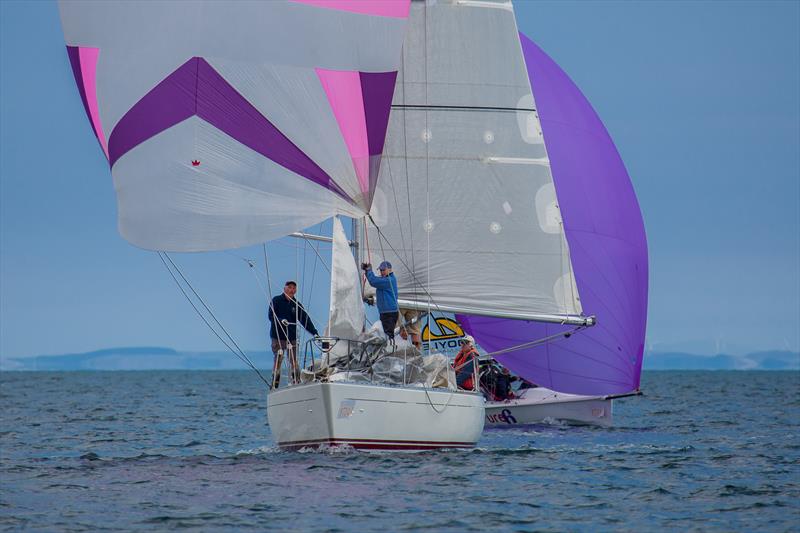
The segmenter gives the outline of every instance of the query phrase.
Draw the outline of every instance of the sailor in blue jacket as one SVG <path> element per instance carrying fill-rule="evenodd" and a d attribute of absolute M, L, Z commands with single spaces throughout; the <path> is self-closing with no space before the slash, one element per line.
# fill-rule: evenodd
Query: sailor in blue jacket
<path fill-rule="evenodd" d="M 383 330 L 390 340 L 394 340 L 394 332 L 399 316 L 399 309 L 397 300 L 398 290 L 397 281 L 392 271 L 392 265 L 387 261 L 383 261 L 379 266 L 380 276 L 376 276 L 372 271 L 371 265 L 367 263 L 361 264 L 368 281 L 376 290 L 376 301 Z"/>

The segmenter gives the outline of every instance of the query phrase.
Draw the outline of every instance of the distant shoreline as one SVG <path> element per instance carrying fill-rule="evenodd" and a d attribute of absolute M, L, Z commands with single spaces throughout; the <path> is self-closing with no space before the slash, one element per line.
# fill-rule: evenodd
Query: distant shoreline
<path fill-rule="evenodd" d="M 248 369 L 228 351 L 180 351 L 164 347 L 123 347 L 106 349 L 83 353 L 0 358 L 0 371 L 185 371 L 189 370 L 208 371 L 231 371 Z M 720 354 L 710 356 L 679 352 L 651 352 L 644 355 L 643 370 L 648 371 L 696 370 L 737 371 L 757 370 L 762 371 L 800 371 L 800 352 L 773 350 L 756 352 L 739 356 Z M 258 368 L 270 370 L 273 360 L 271 351 L 246 351 Z"/>

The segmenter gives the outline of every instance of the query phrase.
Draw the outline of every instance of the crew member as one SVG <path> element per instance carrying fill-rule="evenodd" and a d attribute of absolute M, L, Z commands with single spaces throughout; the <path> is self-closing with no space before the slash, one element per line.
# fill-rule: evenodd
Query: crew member
<path fill-rule="evenodd" d="M 400 335 L 405 341 L 410 335 L 412 344 L 419 350 L 421 350 L 421 342 L 419 322 L 419 311 L 400 307 L 399 312 L 399 318 L 397 326 L 400 327 Z"/>
<path fill-rule="evenodd" d="M 318 332 L 302 305 L 295 298 L 297 287 L 296 281 L 286 281 L 282 294 L 276 296 L 272 299 L 269 311 L 271 346 L 274 356 L 273 379 L 272 385 L 273 389 L 278 389 L 280 380 L 280 371 L 284 353 L 288 351 L 288 358 L 291 368 L 291 380 L 293 384 L 299 383 L 300 379 L 299 367 L 297 360 L 297 344 L 296 323 L 301 324 L 311 335 L 318 336 Z"/>
<path fill-rule="evenodd" d="M 464 339 L 462 346 L 454 361 L 454 369 L 456 373 L 456 379 L 458 387 L 464 390 L 474 390 L 474 376 L 475 364 L 479 356 L 478 350 L 474 347 L 474 338 L 468 334 Z"/>
<path fill-rule="evenodd" d="M 398 290 L 397 281 L 392 271 L 392 265 L 387 261 L 382 261 L 379 266 L 380 277 L 375 275 L 370 264 L 366 263 L 361 264 L 369 284 L 376 289 L 376 301 L 383 330 L 391 342 L 394 338 L 394 331 L 397 324 L 399 315 L 397 299 Z"/>

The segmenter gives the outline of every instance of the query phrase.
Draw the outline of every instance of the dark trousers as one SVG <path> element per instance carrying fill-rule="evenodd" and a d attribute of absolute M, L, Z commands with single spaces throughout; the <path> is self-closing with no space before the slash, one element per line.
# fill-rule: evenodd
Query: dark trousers
<path fill-rule="evenodd" d="M 399 311 L 391 311 L 393 312 L 380 313 L 380 318 L 381 322 L 384 332 L 388 337 L 389 339 L 393 339 L 395 335 L 394 332 L 399 316 Z"/>

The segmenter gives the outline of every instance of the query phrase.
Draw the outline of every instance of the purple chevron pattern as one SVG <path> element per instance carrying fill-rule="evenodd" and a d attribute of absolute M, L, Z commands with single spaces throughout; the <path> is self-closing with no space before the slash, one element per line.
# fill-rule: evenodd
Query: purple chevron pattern
<path fill-rule="evenodd" d="M 195 115 L 241 143 L 278 164 L 336 193 L 352 202 L 350 198 L 332 178 L 282 133 L 235 89 L 203 58 L 195 57 L 186 62 L 163 80 L 132 107 L 121 119 L 111 133 L 108 144 L 111 167 L 130 150 L 161 132 Z"/>

